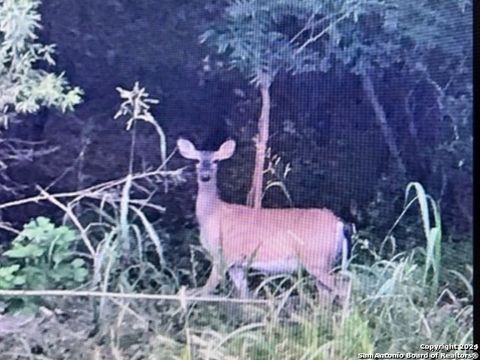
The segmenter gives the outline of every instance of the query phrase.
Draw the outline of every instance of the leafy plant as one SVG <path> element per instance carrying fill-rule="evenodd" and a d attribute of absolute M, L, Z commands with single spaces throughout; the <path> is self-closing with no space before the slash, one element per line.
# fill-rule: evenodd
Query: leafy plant
<path fill-rule="evenodd" d="M 13 240 L 11 248 L 2 254 L 7 260 L 4 266 L 0 267 L 0 288 L 6 289 L 21 288 L 30 290 L 35 289 L 70 288 L 77 286 L 85 282 L 89 273 L 86 262 L 82 258 L 75 256 L 72 250 L 78 237 L 76 232 L 64 225 L 56 227 L 48 218 L 39 217 L 27 224 L 17 237 Z"/>
<path fill-rule="evenodd" d="M 59 75 L 49 72 L 41 67 L 41 63 L 51 66 L 56 65 L 53 57 L 55 50 L 55 46 L 41 44 L 36 33 L 41 27 L 41 16 L 38 10 L 41 2 L 37 0 L 2 0 L 0 4 L 0 126 L 7 126 L 10 118 L 16 113 L 33 113 L 39 110 L 41 106 L 55 107 L 65 111 L 70 110 L 81 101 L 82 90 L 77 87 L 71 87 L 65 78 L 63 73 Z"/>
<path fill-rule="evenodd" d="M 140 87 L 139 82 L 135 82 L 134 87 L 130 90 L 124 89 L 118 86 L 116 89 L 123 101 L 114 117 L 116 119 L 120 117 L 129 117 L 126 121 L 126 129 L 131 130 L 132 126 L 138 121 L 143 121 L 153 126 L 157 132 L 160 139 L 160 152 L 162 165 L 166 160 L 166 137 L 164 132 L 150 111 L 151 105 L 159 104 L 157 99 L 150 98 L 150 94 L 146 92 L 146 88 Z"/>
<path fill-rule="evenodd" d="M 272 154 L 270 148 L 269 148 L 266 155 L 268 162 L 267 167 L 264 173 L 269 175 L 270 179 L 267 180 L 265 188 L 261 198 L 263 198 L 268 190 L 277 187 L 280 189 L 288 201 L 290 206 L 293 206 L 293 201 L 287 188 L 285 184 L 288 175 L 291 170 L 291 166 L 289 162 L 285 164 L 281 157 L 277 154 Z"/>

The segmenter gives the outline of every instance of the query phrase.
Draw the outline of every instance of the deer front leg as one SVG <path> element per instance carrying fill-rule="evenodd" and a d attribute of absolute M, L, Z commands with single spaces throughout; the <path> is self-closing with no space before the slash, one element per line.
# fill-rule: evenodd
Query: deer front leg
<path fill-rule="evenodd" d="M 249 296 L 247 279 L 246 274 L 246 269 L 242 266 L 234 265 L 233 264 L 228 271 L 230 278 L 234 284 L 234 286 L 236 290 L 239 294 L 240 298 L 246 298 Z"/>
<path fill-rule="evenodd" d="M 210 275 L 209 276 L 206 283 L 202 287 L 198 287 L 186 290 L 185 292 L 187 296 L 199 296 L 197 295 L 205 296 L 209 295 L 217 286 L 220 282 L 222 277 L 220 271 L 219 273 L 218 268 L 219 267 L 214 264 L 213 264 Z"/>
<path fill-rule="evenodd" d="M 212 266 L 211 272 L 208 279 L 204 286 L 200 289 L 201 294 L 203 295 L 207 295 L 214 291 L 220 282 L 222 278 L 221 272 L 219 271 L 219 267 L 215 262 Z"/>

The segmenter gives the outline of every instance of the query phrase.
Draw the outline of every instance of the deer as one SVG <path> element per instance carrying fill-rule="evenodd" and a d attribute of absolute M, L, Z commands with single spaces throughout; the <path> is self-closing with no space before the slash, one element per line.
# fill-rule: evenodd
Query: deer
<path fill-rule="evenodd" d="M 198 151 L 193 143 L 183 138 L 178 138 L 177 145 L 179 152 L 184 158 L 196 161 L 197 192 L 195 210 L 197 221 L 199 225 L 201 246 L 208 252 L 213 260 L 210 274 L 205 285 L 197 290 L 203 295 L 208 295 L 216 288 L 227 272 L 241 298 L 249 297 L 247 278 L 247 269 L 253 269 L 267 274 L 292 273 L 302 268 L 315 278 L 315 283 L 320 294 L 333 294 L 336 285 L 331 271 L 339 254 L 347 257 L 351 244 L 349 226 L 327 208 L 288 208 L 276 209 L 264 208 L 256 209 L 243 205 L 224 202 L 220 198 L 217 183 L 218 162 L 231 158 L 235 151 L 236 144 L 234 140 L 227 140 L 215 151 Z"/>

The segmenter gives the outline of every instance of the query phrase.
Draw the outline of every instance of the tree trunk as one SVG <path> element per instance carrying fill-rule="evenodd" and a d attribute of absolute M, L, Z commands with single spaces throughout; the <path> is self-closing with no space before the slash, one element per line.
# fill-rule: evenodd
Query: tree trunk
<path fill-rule="evenodd" d="M 269 91 L 271 82 L 267 80 L 260 83 L 260 88 L 262 103 L 261 114 L 258 123 L 258 135 L 255 139 L 256 150 L 255 165 L 251 188 L 247 197 L 247 205 L 252 206 L 256 209 L 261 208 L 261 203 L 263 191 L 263 177 L 267 144 L 269 135 L 270 99 L 270 95 Z"/>
<path fill-rule="evenodd" d="M 397 164 L 397 166 L 403 176 L 406 176 L 406 167 L 400 155 L 400 152 L 397 146 L 392 130 L 389 125 L 386 116 L 384 109 L 380 103 L 375 91 L 372 81 L 369 75 L 362 75 L 362 82 L 363 88 L 374 110 L 375 116 L 381 129 L 383 136 L 388 147 L 390 153 L 393 157 Z"/>

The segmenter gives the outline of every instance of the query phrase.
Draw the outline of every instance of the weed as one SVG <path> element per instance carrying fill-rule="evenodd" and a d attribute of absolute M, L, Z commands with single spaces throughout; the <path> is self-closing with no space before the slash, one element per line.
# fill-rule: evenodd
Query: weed
<path fill-rule="evenodd" d="M 17 237 L 13 240 L 11 248 L 2 254 L 6 259 L 0 269 L 0 288 L 6 289 L 17 288 L 25 289 L 66 288 L 72 288 L 83 284 L 87 279 L 89 272 L 86 261 L 72 251 L 79 234 L 66 226 L 55 226 L 48 218 L 38 217 L 27 224 Z M 9 310 L 18 310 L 34 304 L 18 298 L 12 298 L 7 300 Z"/>

